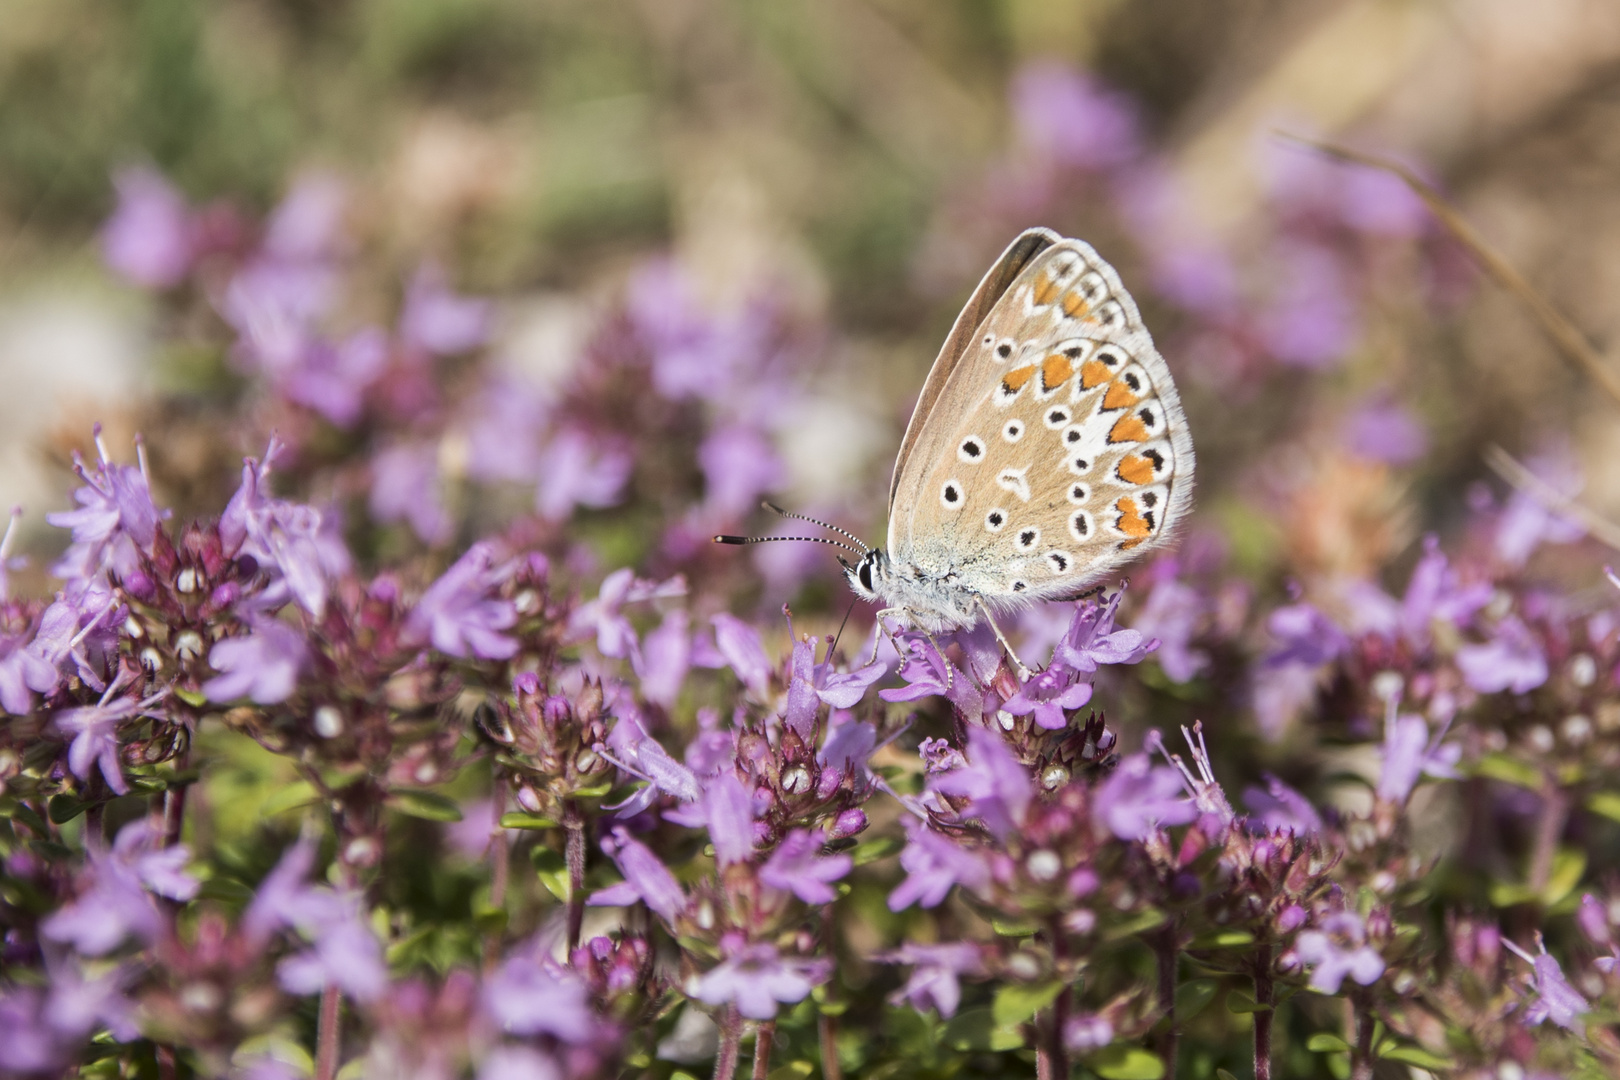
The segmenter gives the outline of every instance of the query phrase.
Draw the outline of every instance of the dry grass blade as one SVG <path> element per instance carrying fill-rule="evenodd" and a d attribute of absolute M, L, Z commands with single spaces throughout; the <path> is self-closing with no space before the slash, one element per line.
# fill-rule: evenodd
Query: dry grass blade
<path fill-rule="evenodd" d="M 1514 487 L 1525 492 L 1548 509 L 1580 524 L 1591 536 L 1610 547 L 1620 551 L 1620 527 L 1564 495 L 1535 475 L 1530 470 L 1500 447 L 1493 444 L 1486 448 L 1484 456 L 1489 467 Z"/>
<path fill-rule="evenodd" d="M 1497 251 L 1491 247 L 1470 223 L 1431 185 L 1401 163 L 1387 158 L 1287 133 L 1278 133 L 1285 139 L 1313 149 L 1332 158 L 1382 170 L 1399 178 L 1422 200 L 1451 235 L 1469 251 L 1489 276 L 1522 301 L 1541 328 L 1564 356 L 1601 386 L 1616 404 L 1620 404 L 1620 376 L 1613 372 L 1582 333 L 1538 291 Z"/>

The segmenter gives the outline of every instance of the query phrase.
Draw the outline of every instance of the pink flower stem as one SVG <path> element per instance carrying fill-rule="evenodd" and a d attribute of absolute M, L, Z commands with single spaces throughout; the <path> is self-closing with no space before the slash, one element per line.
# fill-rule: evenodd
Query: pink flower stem
<path fill-rule="evenodd" d="M 774 1042 L 775 1021 L 761 1021 L 757 1026 L 752 1071 L 752 1080 L 765 1080 L 769 1072 L 770 1061 Z"/>
<path fill-rule="evenodd" d="M 188 785 L 166 787 L 162 802 L 163 826 L 163 844 L 165 848 L 172 847 L 179 843 L 183 834 L 184 816 Z M 176 763 L 177 770 L 183 772 L 189 767 L 190 747 L 189 741 L 187 747 Z"/>
<path fill-rule="evenodd" d="M 727 1005 L 721 1017 L 721 1040 L 718 1054 L 715 1061 L 713 1080 L 733 1080 L 738 1063 L 742 1024 L 735 1007 Z"/>
<path fill-rule="evenodd" d="M 340 1025 L 340 1012 L 341 998 L 336 987 L 329 983 L 323 988 L 319 1010 L 315 1080 L 334 1080 L 338 1066 L 338 1057 L 341 1038 Z"/>
<path fill-rule="evenodd" d="M 1351 1051 L 1351 1065 L 1350 1080 L 1373 1080 L 1375 1060 L 1373 1054 L 1373 1043 L 1376 1020 L 1366 1001 L 1354 995 L 1351 1000 L 1355 1018 L 1355 1043 Z"/>
<path fill-rule="evenodd" d="M 1550 878 L 1559 843 L 1567 823 L 1570 810 L 1569 794 L 1550 776 L 1544 779 L 1541 797 L 1541 808 L 1537 821 L 1535 838 L 1529 874 L 1529 885 L 1538 895 L 1544 891 Z"/>
<path fill-rule="evenodd" d="M 1051 1007 L 1037 1017 L 1037 1080 L 1067 1080 L 1070 1071 L 1064 1039 L 1064 1029 L 1068 1014 L 1069 994 L 1065 989 L 1054 1001 Z M 1059 925 L 1052 928 L 1050 938 L 1060 970 L 1065 956 L 1063 928 Z"/>
<path fill-rule="evenodd" d="M 1271 946 L 1262 944 L 1256 951 L 1254 976 L 1254 997 L 1257 1008 L 1252 1015 L 1254 1042 L 1254 1068 L 1255 1080 L 1271 1080 L 1271 1055 L 1272 1027 L 1274 1012 L 1274 987 L 1271 971 Z"/>
<path fill-rule="evenodd" d="M 837 1045 L 836 1018 L 824 1013 L 818 1016 L 818 1032 L 821 1055 L 821 1072 L 824 1080 L 843 1080 Z"/>
<path fill-rule="evenodd" d="M 1164 1063 L 1164 1080 L 1175 1080 L 1179 1035 L 1179 1030 L 1175 1006 L 1175 998 L 1179 959 L 1179 938 L 1175 925 L 1171 923 L 1152 939 L 1157 961 L 1157 996 L 1162 1015 L 1161 1022 L 1164 1026 L 1157 1039 L 1156 1051 Z"/>
<path fill-rule="evenodd" d="M 570 954 L 579 947 L 580 941 L 585 897 L 584 884 L 586 861 L 586 849 L 583 817 L 576 801 L 569 799 L 564 802 L 564 825 L 566 832 L 565 858 L 569 877 L 569 892 L 567 904 L 567 940 Z"/>

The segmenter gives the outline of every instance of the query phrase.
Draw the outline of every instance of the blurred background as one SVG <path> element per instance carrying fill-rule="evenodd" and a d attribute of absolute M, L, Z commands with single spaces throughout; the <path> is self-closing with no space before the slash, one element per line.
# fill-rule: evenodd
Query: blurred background
<path fill-rule="evenodd" d="M 663 495 L 670 529 L 603 541 L 614 559 L 684 566 L 704 530 L 770 526 L 748 508 L 766 492 L 880 537 L 889 467 L 915 393 L 962 300 L 1018 230 L 1039 223 L 1088 239 L 1122 271 L 1182 386 L 1200 455 L 1200 501 L 1188 561 L 1213 545 L 1264 580 L 1331 581 L 1379 569 L 1486 497 L 1481 448 L 1497 441 L 1600 510 L 1620 511 L 1620 440 L 1613 410 L 1545 344 L 1512 297 L 1485 283 L 1398 182 L 1326 161 L 1276 140 L 1279 129 L 1395 155 L 1434 179 L 1495 244 L 1602 346 L 1620 326 L 1620 7 L 1604 0 L 1476 0 L 1090 0 L 642 0 L 3 0 L 0 60 L 0 499 L 26 505 L 28 537 L 48 546 L 41 512 L 65 508 L 68 454 L 101 419 L 123 459 L 135 430 L 149 439 L 160 500 L 184 513 L 218 512 L 240 465 L 276 429 L 305 464 L 400 451 L 368 472 L 309 482 L 418 534 L 368 549 L 463 541 L 530 512 L 466 482 L 537 482 L 540 520 Z M 310 324 L 335 343 L 394 319 L 412 282 L 490 300 L 486 328 L 442 352 L 430 405 L 379 404 L 372 376 L 350 376 L 356 409 L 298 392 L 281 363 L 230 306 L 231 283 L 276 240 L 278 205 L 283 235 L 301 220 L 330 275 Z M 604 360 L 626 319 L 667 402 L 700 401 L 696 425 L 663 431 L 688 457 L 672 479 L 627 430 L 600 444 L 528 446 Z M 792 553 L 758 552 L 776 604 L 806 573 L 829 579 L 824 552 Z M 543 473 L 574 448 L 599 489 L 546 494 Z M 391 502 L 374 487 L 415 452 L 421 483 Z M 497 386 L 505 420 L 470 406 Z M 405 505 L 436 491 L 443 515 Z M 684 485 L 697 512 L 667 500 Z"/>

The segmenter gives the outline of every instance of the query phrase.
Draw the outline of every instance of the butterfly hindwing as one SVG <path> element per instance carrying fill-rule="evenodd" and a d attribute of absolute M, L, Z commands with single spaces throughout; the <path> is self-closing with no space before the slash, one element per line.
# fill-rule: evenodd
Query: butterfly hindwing
<path fill-rule="evenodd" d="M 1169 372 L 1113 269 L 1080 240 L 1060 240 L 1035 252 L 996 297 L 946 371 L 932 373 L 896 471 L 889 535 L 890 556 L 929 575 L 954 575 L 955 585 L 1002 607 L 1078 594 L 1114 567 L 1163 542 L 1185 511 L 1191 493 L 1193 452 L 1183 412 Z M 953 332 L 954 341 L 972 313 L 972 303 Z"/>

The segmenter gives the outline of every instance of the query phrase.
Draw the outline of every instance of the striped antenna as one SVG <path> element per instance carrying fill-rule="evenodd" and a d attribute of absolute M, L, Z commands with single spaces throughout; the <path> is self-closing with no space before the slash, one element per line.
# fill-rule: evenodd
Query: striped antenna
<path fill-rule="evenodd" d="M 861 553 L 871 550 L 861 539 L 845 529 L 811 517 L 797 513 L 788 511 L 768 501 L 764 501 L 761 505 L 765 508 L 785 517 L 804 521 L 827 529 L 836 532 L 852 541 L 859 546 Z"/>
<path fill-rule="evenodd" d="M 837 547 L 855 554 L 860 555 L 865 553 L 839 541 L 820 537 L 781 536 L 750 537 L 722 534 L 718 534 L 713 537 L 713 542 L 729 545 L 745 545 L 781 541 L 797 541 L 821 543 Z"/>

